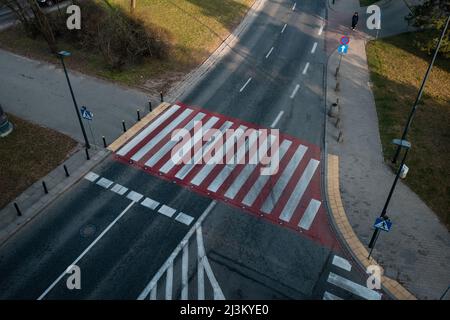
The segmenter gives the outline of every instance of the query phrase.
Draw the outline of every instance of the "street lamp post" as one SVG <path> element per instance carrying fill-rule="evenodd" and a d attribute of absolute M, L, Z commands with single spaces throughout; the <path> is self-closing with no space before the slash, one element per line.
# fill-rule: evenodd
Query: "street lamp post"
<path fill-rule="evenodd" d="M 425 88 L 425 85 L 428 79 L 434 64 L 442 43 L 450 22 L 450 14 L 447 19 L 446 23 L 444 27 L 439 41 L 430 64 L 428 68 L 422 83 L 417 97 L 415 101 L 412 109 L 410 113 L 402 135 L 402 140 L 405 140 L 406 138 L 414 116 L 417 109 Z M 393 159 L 392 158 L 392 163 L 396 163 L 398 157 L 400 153 L 401 148 L 402 147 L 398 146 Z"/>
<path fill-rule="evenodd" d="M 397 173 L 384 206 L 381 213 L 380 218 L 387 219 L 387 210 L 399 179 L 405 164 L 408 153 L 411 147 L 411 145 L 408 141 L 395 139 L 393 142 L 395 144 L 400 148 L 406 149 L 405 150 L 400 166 L 397 171 Z M 371 255 L 380 232 L 380 229 L 376 228 L 371 239 L 368 247 L 371 249 L 368 257 L 369 259 Z"/>
<path fill-rule="evenodd" d="M 80 116 L 80 113 L 74 94 L 69 77 L 67 71 L 64 60 L 64 58 L 70 56 L 70 52 L 66 51 L 61 51 L 57 54 L 61 61 L 63 68 L 67 81 L 70 91 L 71 95 L 74 105 L 76 113 L 82 132 L 85 142 L 85 147 L 89 150 L 90 146 L 84 126 Z"/>

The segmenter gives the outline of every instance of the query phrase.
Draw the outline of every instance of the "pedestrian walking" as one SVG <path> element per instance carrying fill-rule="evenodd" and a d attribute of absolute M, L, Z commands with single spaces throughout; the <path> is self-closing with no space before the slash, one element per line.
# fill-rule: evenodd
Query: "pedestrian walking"
<path fill-rule="evenodd" d="M 359 17 L 358 12 L 355 12 L 352 18 L 352 30 L 355 30 L 359 20 Z"/>

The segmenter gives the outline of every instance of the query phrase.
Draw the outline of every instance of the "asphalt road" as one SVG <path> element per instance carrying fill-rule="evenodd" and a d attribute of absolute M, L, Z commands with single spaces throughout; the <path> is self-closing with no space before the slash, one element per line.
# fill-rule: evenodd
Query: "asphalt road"
<path fill-rule="evenodd" d="M 143 293 L 142 298 L 173 299 L 185 298 L 268 299 L 317 299 L 330 298 L 358 299 L 372 297 L 354 284 L 365 284 L 365 276 L 350 260 L 340 245 L 326 219 L 320 221 L 322 233 L 335 240 L 325 246 L 319 239 L 266 220 L 212 197 L 208 197 L 117 160 L 112 156 L 92 170 L 99 178 L 83 179 L 0 248 L 0 299 L 135 299 Z M 181 99 L 184 103 L 265 127 L 273 126 L 285 133 L 321 148 L 325 118 L 324 91 L 325 56 L 323 49 L 322 25 L 325 14 L 325 1 L 269 0 L 253 24 L 249 26 L 237 45 L 194 89 Z M 64 270 L 73 263 L 81 269 L 81 290 L 69 290 L 66 286 L 69 276 Z M 107 189 L 98 184 L 101 177 L 135 191 L 133 195 L 111 191 L 108 181 L 103 180 Z M 192 221 L 187 225 L 180 220 L 179 212 Z M 152 199 L 143 206 L 141 195 Z M 152 201 L 158 202 L 159 206 L 152 207 Z M 200 218 L 201 229 L 195 225 Z"/>

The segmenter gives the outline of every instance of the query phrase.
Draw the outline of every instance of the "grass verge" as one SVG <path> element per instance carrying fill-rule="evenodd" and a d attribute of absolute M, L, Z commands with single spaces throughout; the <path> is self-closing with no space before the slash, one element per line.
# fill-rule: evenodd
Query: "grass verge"
<path fill-rule="evenodd" d="M 59 47 L 71 51 L 73 55 L 67 61 L 68 67 L 89 74 L 131 86 L 145 85 L 152 80 L 160 85 L 155 90 L 161 90 L 171 84 L 173 78 L 179 79 L 183 75 L 204 61 L 220 44 L 239 23 L 255 0 L 140 0 L 134 13 L 144 21 L 163 29 L 169 34 L 171 50 L 169 56 L 164 60 L 147 59 L 141 64 L 129 67 L 120 71 L 111 69 L 105 64 L 100 56 L 73 46 L 69 42 L 59 41 Z M 4 48 L 29 57 L 54 63 L 59 63 L 56 59 L 50 55 L 47 45 L 42 38 L 32 39 L 26 37 L 19 26 L 0 33 L 0 46 Z M 130 0 L 110 0 L 110 2 L 128 8 Z"/>
<path fill-rule="evenodd" d="M 450 225 L 450 176 L 449 172 L 450 154 L 450 60 L 439 57 L 429 79 L 422 100 L 412 124 L 408 139 L 412 144 L 412 148 L 408 156 L 407 164 L 410 170 L 405 182 L 416 193 L 438 214 L 447 227 Z M 367 46 L 367 52 L 379 120 L 380 133 L 383 146 L 384 156 L 387 161 L 391 159 L 395 150 L 391 142 L 393 138 L 400 138 L 409 113 L 416 98 L 420 86 L 431 58 L 415 48 L 413 44 L 416 39 L 430 36 L 425 32 L 419 33 L 409 33 L 385 39 L 370 42 Z"/>
<path fill-rule="evenodd" d="M 76 146 L 76 142 L 72 139 L 62 134 L 50 129 L 41 127 L 8 114 L 9 120 L 14 124 L 14 129 L 12 133 L 4 138 L 0 138 L 0 208 L 2 208 L 35 182 L 47 174 L 62 162 L 71 150 Z"/>

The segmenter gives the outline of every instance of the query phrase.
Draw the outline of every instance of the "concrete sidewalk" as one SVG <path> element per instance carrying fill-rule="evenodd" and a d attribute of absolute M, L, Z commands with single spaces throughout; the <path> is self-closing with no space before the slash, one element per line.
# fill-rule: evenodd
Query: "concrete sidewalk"
<path fill-rule="evenodd" d="M 348 26 L 353 11 L 360 11 L 360 25 L 365 23 L 358 0 L 337 0 L 335 5 L 328 8 L 329 22 L 327 29 L 327 49 L 330 55 L 327 82 L 327 101 L 329 106 L 339 98 L 340 102 L 340 128 L 336 128 L 335 119 L 329 118 L 327 137 L 328 153 L 338 155 L 341 175 L 340 186 L 345 209 L 351 224 L 359 239 L 366 247 L 373 232 L 372 226 L 383 206 L 394 178 L 393 172 L 384 162 L 379 134 L 377 112 L 371 88 L 365 48 L 367 40 L 372 37 L 363 31 L 352 32 Z M 386 275 L 400 283 L 420 299 L 438 299 L 450 283 L 450 235 L 445 226 L 440 223 L 436 215 L 401 181 L 394 194 L 388 211 L 394 226 L 391 232 L 381 234 L 373 255 L 380 265 L 384 267 Z M 343 59 L 339 76 L 340 91 L 335 93 L 336 81 L 334 76 L 339 57 L 335 50 L 342 35 L 349 35 L 351 39 L 349 54 Z M 389 16 L 389 2 L 385 2 L 383 9 L 385 16 Z M 339 131 L 343 132 L 343 143 L 336 143 Z M 399 30 L 385 30 L 385 34 L 394 34 Z M 392 10 L 399 10 L 396 4 Z M 390 22 L 391 29 L 396 25 Z"/>

